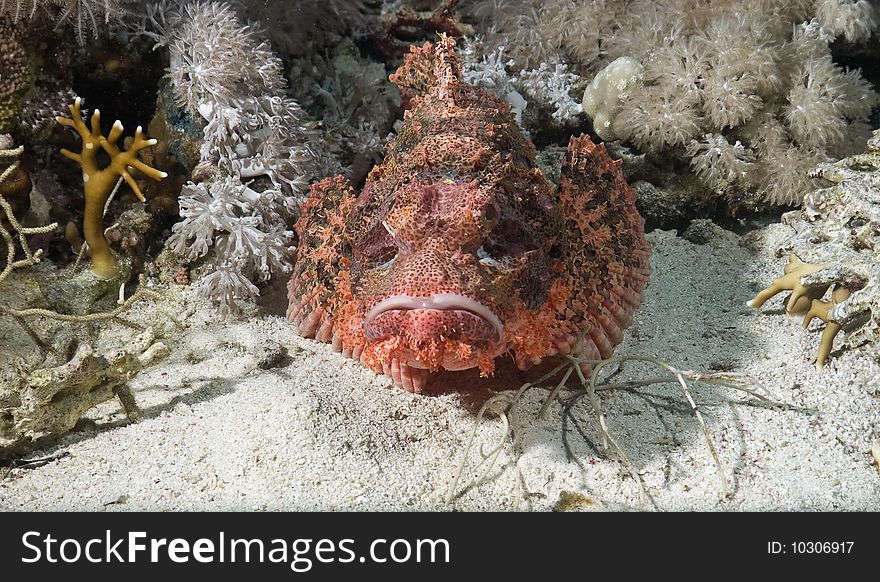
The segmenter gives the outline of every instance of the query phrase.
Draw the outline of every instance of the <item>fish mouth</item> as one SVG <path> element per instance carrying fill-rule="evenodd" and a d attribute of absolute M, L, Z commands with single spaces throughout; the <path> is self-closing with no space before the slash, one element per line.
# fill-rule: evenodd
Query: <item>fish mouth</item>
<path fill-rule="evenodd" d="M 471 298 L 453 293 L 441 293 L 422 297 L 395 295 L 384 299 L 368 310 L 364 318 L 363 329 L 366 339 L 388 360 L 395 359 L 412 367 L 436 371 L 442 368 L 451 371 L 480 367 L 481 372 L 490 373 L 494 366 L 493 361 L 505 348 L 503 324 L 497 315 L 487 306 Z"/>
<path fill-rule="evenodd" d="M 450 319 L 461 317 L 470 317 L 478 322 L 476 329 L 484 333 L 478 333 L 481 339 L 499 342 L 504 335 L 504 325 L 495 313 L 480 302 L 456 293 L 438 293 L 424 297 L 414 297 L 407 295 L 393 295 L 384 299 L 372 307 L 364 317 L 364 330 L 368 340 L 374 341 L 390 334 L 381 333 L 381 326 L 376 325 L 382 317 L 392 314 L 406 314 L 413 311 L 419 311 L 429 314 L 433 312 L 438 316 L 451 315 Z"/>
<path fill-rule="evenodd" d="M 419 297 L 404 295 L 395 295 L 384 299 L 375 305 L 366 313 L 363 326 L 367 341 L 375 341 L 407 331 L 411 337 L 417 340 L 427 340 L 440 338 L 483 341 L 495 343 L 500 343 L 504 335 L 503 324 L 496 314 L 487 306 L 471 298 L 453 293 L 441 293 Z"/>

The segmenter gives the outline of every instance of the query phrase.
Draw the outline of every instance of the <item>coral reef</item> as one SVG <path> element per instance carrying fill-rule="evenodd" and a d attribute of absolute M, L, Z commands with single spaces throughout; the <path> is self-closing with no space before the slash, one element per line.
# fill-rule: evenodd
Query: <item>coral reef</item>
<path fill-rule="evenodd" d="M 405 53 L 409 47 L 434 38 L 439 34 L 446 34 L 457 38 L 468 32 L 468 28 L 462 24 L 455 14 L 460 0 L 392 0 L 382 2 L 381 18 L 375 30 L 371 31 L 373 40 L 381 51 L 390 56 L 398 56 Z"/>
<path fill-rule="evenodd" d="M 241 23 L 227 4 L 195 1 L 178 7 L 179 11 L 166 13 L 159 43 L 169 46 L 170 62 L 168 77 L 176 103 L 194 119 L 204 119 L 204 139 L 200 149 L 200 160 L 193 177 L 197 180 L 186 183 L 178 200 L 182 221 L 174 225 L 167 247 L 188 262 L 201 261 L 212 247 L 212 266 L 199 284 L 203 294 L 218 301 L 224 314 L 233 314 L 237 308 L 234 299 L 257 296 L 259 290 L 252 281 L 267 281 L 273 274 L 290 270 L 289 248 L 294 237 L 289 225 L 317 167 L 317 158 L 309 143 L 313 135 L 305 125 L 304 112 L 294 100 L 286 96 L 281 62 L 272 52 L 268 42 L 260 39 L 260 30 Z"/>
<path fill-rule="evenodd" d="M 16 21 L 49 15 L 59 25 L 69 24 L 73 29 L 80 44 L 84 44 L 90 36 L 96 38 L 107 28 L 110 23 L 119 21 L 127 15 L 126 3 L 137 9 L 139 3 L 134 0 L 0 0 L 0 17 L 4 14 Z"/>
<path fill-rule="evenodd" d="M 0 14 L 0 75 L 0 125 L 10 132 L 31 151 L 46 155 L 57 144 L 49 144 L 56 117 L 65 113 L 76 95 L 70 90 L 75 67 L 81 64 L 87 68 L 83 53 L 73 55 L 78 51 L 85 51 L 71 36 L 71 31 L 63 27 L 58 29 L 41 8 L 33 14 L 20 14 L 16 21 L 14 13 L 9 15 Z M 11 84 L 18 84 L 18 95 L 12 99 L 8 99 L 7 89 Z"/>
<path fill-rule="evenodd" d="M 288 317 L 302 335 L 325 341 L 409 391 L 422 391 L 431 372 L 478 368 L 483 375 L 492 374 L 497 356 L 509 352 L 522 370 L 560 353 L 575 353 L 591 361 L 610 355 L 639 304 L 650 269 L 642 219 L 635 210 L 635 197 L 616 162 L 586 136 L 571 138 L 563 160 L 559 189 L 553 188 L 535 164 L 536 150 L 517 127 L 508 104 L 486 91 L 465 83 L 453 40 L 443 34 L 438 43 L 412 48 L 403 65 L 392 76 L 409 108 L 383 163 L 372 170 L 360 194 L 344 177 L 328 178 L 314 185 L 295 228 L 300 239 L 295 266 L 288 287 Z"/>
<path fill-rule="evenodd" d="M 143 204 L 138 204 L 122 212 L 104 232 L 107 243 L 112 250 L 116 274 L 111 277 L 102 276 L 90 268 L 77 272 L 78 260 L 87 245 L 77 238 L 78 233 L 72 232 L 68 223 L 65 236 L 74 248 L 79 248 L 77 258 L 72 267 L 75 274 L 65 272 L 46 276 L 42 288 L 45 299 L 52 308 L 66 314 L 86 315 L 103 305 L 115 302 L 121 287 L 142 269 L 150 237 L 154 230 L 154 216 L 146 212 Z"/>
<path fill-rule="evenodd" d="M 515 62 L 505 56 L 505 47 L 499 47 L 489 54 L 484 54 L 485 46 L 481 40 L 470 39 L 461 52 L 464 80 L 468 83 L 491 91 L 509 103 L 514 112 L 518 124 L 529 132 L 536 133 L 546 129 L 547 125 L 560 127 L 577 118 L 583 109 L 581 104 L 573 98 L 574 88 L 581 80 L 579 76 L 571 72 L 566 64 L 557 61 L 543 62 L 536 68 L 520 70 L 514 74 Z"/>
<path fill-rule="evenodd" d="M 838 36 L 850 42 L 864 42 L 876 29 L 878 18 L 876 3 L 850 0 L 768 0 L 756 3 L 743 0 L 632 0 L 623 2 L 551 0 L 539 10 L 524 0 L 473 0 L 462 7 L 478 24 L 489 52 L 500 45 L 519 68 L 535 67 L 544 62 L 569 62 L 574 73 L 595 80 L 585 94 L 585 104 L 593 113 L 598 133 L 630 142 L 659 160 L 688 163 L 709 189 L 729 202 L 732 208 L 798 204 L 811 185 L 807 171 L 818 163 L 858 152 L 869 133 L 868 119 L 879 98 L 857 70 L 848 70 L 833 61 L 832 43 Z M 605 67 L 621 57 L 633 59 L 644 68 L 642 82 L 628 83 L 624 94 L 613 87 L 618 75 Z"/>
<path fill-rule="evenodd" d="M 34 87 L 32 94 L 23 105 L 19 119 L 19 129 L 26 137 L 34 139 L 47 130 L 54 128 L 57 118 L 64 115 L 66 110 L 78 97 L 71 89 L 48 89 L 39 85 Z"/>
<path fill-rule="evenodd" d="M 0 133 L 5 133 L 10 131 L 18 125 L 18 118 L 23 98 L 32 85 L 32 77 L 29 60 L 13 26 L 0 13 Z"/>
<path fill-rule="evenodd" d="M 464 18 L 475 23 L 474 32 L 484 38 L 488 54 L 498 47 L 504 47 L 506 53 L 514 62 L 514 70 L 536 68 L 541 64 L 562 61 L 577 64 L 583 75 L 594 72 L 602 66 L 602 46 L 617 30 L 625 27 L 625 21 L 620 18 L 629 2 L 599 0 L 580 2 L 569 0 L 550 0 L 539 5 L 529 0 L 462 0 L 460 8 Z"/>
<path fill-rule="evenodd" d="M 321 150 L 316 153 L 320 156 L 318 176 L 323 176 L 343 173 L 357 183 L 362 181 L 373 164 L 381 160 L 386 138 L 398 117 L 401 103 L 399 93 L 389 81 L 385 66 L 364 56 L 350 39 L 346 39 L 320 53 L 313 53 L 296 59 L 291 63 L 290 77 L 297 80 L 291 88 L 294 97 L 311 116 L 320 121 L 317 125 L 320 135 Z"/>
<path fill-rule="evenodd" d="M 298 0 L 294 2 L 267 2 L 263 0 L 240 0 L 242 18 L 250 22 L 259 22 L 266 30 L 266 34 L 280 53 L 287 58 L 294 58 L 322 52 L 329 46 L 335 45 L 344 36 L 360 37 L 376 26 L 379 10 L 372 5 L 385 3 L 374 0 Z"/>
<path fill-rule="evenodd" d="M 73 358 L 66 364 L 35 370 L 27 362 L 46 362 L 46 355 L 57 361 L 78 338 L 71 337 L 70 322 L 95 321 L 116 315 L 99 314 L 80 317 L 61 314 L 38 307 L 11 306 L 6 302 L 43 304 L 45 300 L 38 293 L 32 298 L 12 281 L 14 273 L 39 265 L 43 257 L 42 249 L 31 250 L 27 236 L 49 232 L 57 228 L 57 224 L 34 227 L 24 227 L 6 198 L 9 182 L 18 168 L 23 145 L 13 149 L 11 138 L 0 135 L 0 207 L 5 217 L 0 223 L 0 232 L 6 252 L 0 277 L 4 301 L 0 306 L 0 315 L 9 317 L 17 323 L 21 331 L 16 334 L 5 328 L 0 336 L 3 341 L 3 364 L 0 368 L 0 457 L 25 451 L 43 436 L 62 434 L 71 429 L 85 411 L 117 393 L 128 411 L 134 412 L 133 398 L 123 385 L 134 373 L 168 352 L 161 343 L 153 343 L 153 332 L 142 335 L 132 344 L 131 351 L 97 356 L 87 344 L 81 342 Z M 53 331 L 52 340 L 46 342 L 33 330 L 32 323 L 41 317 L 61 322 Z M 22 349 L 8 344 L 21 336 L 22 331 L 40 350 L 26 345 L 27 359 L 15 358 Z M 120 312 L 130 306 L 131 297 Z M 24 193 L 31 192 L 29 182 Z"/>
<path fill-rule="evenodd" d="M 124 280 L 103 278 L 88 270 L 71 277 L 71 272 L 54 273 L 43 271 L 27 294 L 21 291 L 2 294 L 5 299 L 20 306 L 14 308 L 7 303 L 0 303 L 0 315 L 11 317 L 22 328 L 33 343 L 46 353 L 57 355 L 65 350 L 56 348 L 44 341 L 32 328 L 31 322 L 36 319 L 47 319 L 69 323 L 85 323 L 111 319 L 123 312 L 133 303 L 146 296 L 157 297 L 156 293 L 144 288 L 145 281 L 140 278 L 138 291 L 124 300 Z M 32 249 L 29 236 L 50 234 L 58 228 L 57 223 L 25 227 L 18 218 L 26 204 L 14 198 L 9 202 L 6 195 L 16 188 L 7 188 L 19 169 L 23 146 L 12 147 L 12 140 L 6 134 L 0 136 L 0 208 L 4 214 L 0 224 L 0 237 L 3 241 L 5 252 L 0 279 L 0 285 L 9 284 L 13 276 L 41 264 L 44 253 L 42 248 Z M 143 256 L 143 235 L 149 228 L 150 217 L 139 208 L 124 213 L 119 221 L 105 231 L 107 236 L 122 248 L 140 246 L 139 252 L 125 253 L 126 273 L 134 270 L 137 256 Z M 118 294 L 117 307 L 110 312 L 96 313 L 89 312 L 97 300 L 106 295 L 109 289 Z M 46 304 L 65 307 L 65 314 L 44 308 Z M 28 180 L 24 188 L 20 188 L 15 194 L 30 194 L 30 184 Z"/>
<path fill-rule="evenodd" d="M 110 319 L 127 310 L 132 303 L 149 292 L 140 290 L 112 312 L 79 316 L 63 314 L 38 307 L 26 307 L 20 303 L 43 305 L 46 300 L 27 276 L 14 282 L 15 275 L 38 265 L 42 258 L 42 249 L 31 251 L 27 236 L 49 232 L 57 228 L 57 223 L 34 228 L 22 226 L 4 197 L 0 194 L 0 207 L 5 215 L 5 221 L 0 222 L 0 233 L 7 251 L 0 277 L 4 302 L 0 304 L 0 316 L 7 316 L 20 326 L 17 334 L 3 325 L 0 376 L 0 458 L 27 452 L 46 437 L 61 435 L 72 428 L 87 410 L 115 396 L 119 398 L 128 417 L 133 420 L 138 416 L 135 400 L 125 383 L 138 371 L 157 362 L 169 353 L 150 328 L 134 338 L 126 348 L 98 355 L 88 342 L 89 330 L 71 330 L 71 323 L 84 323 Z M 0 164 L 20 156 L 22 148 L 7 148 L 8 140 L 0 136 Z M 0 189 L 13 173 L 19 163 L 13 160 L 0 175 Z M 42 329 L 50 339 L 46 341 L 34 330 L 34 323 L 46 319 L 52 322 Z M 83 302 L 83 293 L 69 293 L 68 302 Z M 23 257 L 16 260 L 16 249 Z"/>
<path fill-rule="evenodd" d="M 686 160 L 709 188 L 744 206 L 762 202 L 777 205 L 797 204 L 809 188 L 808 170 L 819 162 L 857 151 L 867 134 L 867 121 L 878 96 L 856 71 L 848 71 L 833 62 L 830 47 L 832 36 L 814 22 L 800 24 L 779 7 L 779 19 L 770 19 L 746 3 L 734 3 L 693 22 L 659 11 L 630 35 L 664 34 L 671 42 L 654 44 L 628 53 L 645 64 L 644 84 L 633 88 L 612 123 L 615 133 L 642 149 Z M 788 31 L 780 28 L 779 20 L 790 23 Z"/>
<path fill-rule="evenodd" d="M 845 345 L 850 348 L 867 343 L 876 345 L 880 339 L 880 228 L 880 130 L 875 130 L 865 152 L 833 163 L 820 164 L 811 174 L 831 183 L 830 187 L 818 189 L 804 196 L 803 209 L 785 214 L 782 222 L 794 228 L 795 234 L 777 251 L 781 255 L 791 255 L 784 276 L 777 279 L 748 303 L 751 307 L 760 308 L 767 299 L 783 291 L 792 291 L 786 303 L 786 312 L 805 316 L 805 328 L 815 316 L 826 322 L 816 366 L 822 366 L 831 350 L 835 335 L 842 329 L 846 334 Z M 833 289 L 829 299 L 823 299 L 829 288 Z"/>

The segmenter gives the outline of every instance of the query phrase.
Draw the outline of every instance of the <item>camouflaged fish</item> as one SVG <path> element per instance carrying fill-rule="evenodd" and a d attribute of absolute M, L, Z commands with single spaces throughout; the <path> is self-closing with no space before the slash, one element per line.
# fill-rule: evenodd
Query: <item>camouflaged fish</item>
<path fill-rule="evenodd" d="M 407 106 L 402 125 L 382 164 L 372 169 L 360 194 L 341 176 L 314 184 L 296 226 L 299 242 L 294 270 L 288 285 L 290 305 L 286 314 L 301 335 L 326 342 L 409 391 L 420 392 L 432 372 L 478 367 L 483 376 L 493 373 L 496 358 L 509 353 L 522 370 L 560 353 L 576 352 L 588 359 L 608 358 L 639 305 L 650 270 L 643 221 L 636 210 L 634 192 L 624 180 L 619 164 L 586 136 L 571 138 L 563 163 L 560 188 L 555 188 L 535 165 L 536 150 L 515 123 L 508 104 L 486 91 L 463 83 L 452 39 L 444 36 L 436 43 L 413 49 L 391 80 L 397 84 Z"/>

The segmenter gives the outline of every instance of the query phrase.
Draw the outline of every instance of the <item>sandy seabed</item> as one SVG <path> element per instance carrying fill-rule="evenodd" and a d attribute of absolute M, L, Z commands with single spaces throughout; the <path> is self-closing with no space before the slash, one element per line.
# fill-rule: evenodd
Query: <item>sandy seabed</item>
<path fill-rule="evenodd" d="M 169 302 L 137 304 L 126 317 L 148 323 L 171 313 L 185 324 L 177 336 L 165 340 L 173 352 L 165 362 L 144 371 L 130 383 L 143 413 L 140 422 L 128 424 L 117 402 L 106 403 L 88 413 L 89 422 L 31 457 L 60 456 L 34 469 L 14 469 L 0 483 L 0 510 L 550 510 L 880 510 L 880 475 L 869 450 L 880 437 L 880 399 L 876 393 L 879 368 L 864 352 L 835 350 L 821 372 L 812 366 L 820 335 L 818 323 L 803 331 L 800 320 L 784 315 L 780 296 L 768 302 L 759 313 L 744 303 L 780 273 L 785 260 L 772 253 L 789 229 L 775 224 L 740 238 L 731 233 L 699 246 L 664 230 L 651 233 L 653 272 L 643 305 L 615 354 L 656 356 L 683 370 L 729 369 L 748 378 L 750 387 L 790 408 L 756 406 L 754 398 L 730 388 L 697 383 L 691 385 L 725 473 L 729 496 L 723 500 L 720 475 L 701 429 L 676 382 L 653 386 L 636 393 L 619 391 L 602 393 L 610 430 L 640 474 L 650 498 L 645 500 L 629 468 L 616 453 L 591 446 L 602 442 L 595 416 L 585 399 L 571 409 L 583 435 L 569 421 L 565 451 L 561 407 L 554 403 L 542 417 L 537 415 L 549 389 L 527 390 L 509 418 L 515 439 L 507 439 L 494 467 L 485 475 L 476 468 L 480 448 L 489 449 L 504 436 L 502 421 L 490 413 L 479 422 L 467 465 L 450 504 L 445 500 L 482 404 L 499 390 L 516 390 L 525 380 L 510 371 L 485 380 L 470 372 L 445 376 L 443 389 L 424 396 L 406 393 L 325 345 L 296 336 L 284 317 L 285 301 L 282 286 L 268 292 L 245 320 L 225 323 L 188 288 L 169 291 Z M 657 369 L 629 364 L 618 379 L 657 376 Z M 131 330 L 110 325 L 101 341 L 111 346 Z"/>

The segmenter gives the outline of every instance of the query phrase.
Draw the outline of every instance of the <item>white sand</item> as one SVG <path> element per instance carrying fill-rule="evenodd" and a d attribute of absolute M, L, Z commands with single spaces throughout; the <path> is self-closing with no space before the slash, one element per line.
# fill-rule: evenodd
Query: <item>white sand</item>
<path fill-rule="evenodd" d="M 708 424 L 726 473 L 732 496 L 722 502 L 720 479 L 701 431 L 676 383 L 651 387 L 652 399 L 625 393 L 604 393 L 610 429 L 641 473 L 654 502 L 641 503 L 637 483 L 615 453 L 598 454 L 574 431 L 568 433 L 575 459 L 568 459 L 563 446 L 559 406 L 553 405 L 544 419 L 535 416 L 548 391 L 532 389 L 515 408 L 516 449 L 509 439 L 493 472 L 475 485 L 475 450 L 450 507 L 443 500 L 480 406 L 497 389 L 516 389 L 523 380 L 510 373 L 478 382 L 474 374 L 452 375 L 449 384 L 463 387 L 433 395 L 410 395 L 319 343 L 297 337 L 283 318 L 284 294 L 277 289 L 264 298 L 259 312 L 238 323 L 219 322 L 211 309 L 190 298 L 160 307 L 141 304 L 129 317 L 155 321 L 173 312 L 188 325 L 180 336 L 167 340 L 173 351 L 169 360 L 140 374 L 131 384 L 144 413 L 141 422 L 127 425 L 116 403 L 108 403 L 89 413 L 95 426 L 69 434 L 53 447 L 36 451 L 32 457 L 69 453 L 36 469 L 17 469 L 0 484 L 0 509 L 55 510 L 384 510 L 480 510 L 551 509 L 562 497 L 579 499 L 583 509 L 748 510 L 880 510 L 880 476 L 868 450 L 880 436 L 880 402 L 869 383 L 879 370 L 864 353 L 835 351 L 822 372 L 812 366 L 819 339 L 818 324 L 803 332 L 800 321 L 783 315 L 779 297 L 757 312 L 744 306 L 758 288 L 780 274 L 784 261 L 771 253 L 787 230 L 775 225 L 748 237 L 762 248 L 756 255 L 738 244 L 733 234 L 708 245 L 695 245 L 664 231 L 651 234 L 654 270 L 644 303 L 617 354 L 655 355 L 682 369 L 706 370 L 725 362 L 772 398 L 816 412 L 762 408 L 746 403 L 744 395 L 723 387 L 693 384 L 692 391 Z M 490 447 L 502 433 L 501 421 L 490 415 L 479 425 L 476 442 Z M 587 401 L 579 403 L 575 413 L 591 439 L 600 441 Z M 114 325 L 106 335 L 107 346 L 132 332 Z M 629 377 L 657 375 L 652 368 L 630 366 Z"/>

